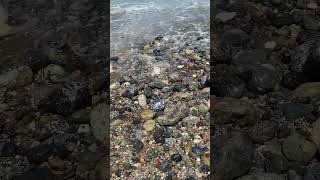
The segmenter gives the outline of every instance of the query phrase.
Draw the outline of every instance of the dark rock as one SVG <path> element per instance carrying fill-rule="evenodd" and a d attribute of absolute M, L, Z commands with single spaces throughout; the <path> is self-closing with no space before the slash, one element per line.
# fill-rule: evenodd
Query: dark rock
<path fill-rule="evenodd" d="M 177 162 L 183 161 L 182 160 L 182 156 L 179 154 L 174 154 L 171 156 L 171 160 Z"/>
<path fill-rule="evenodd" d="M 180 83 L 175 83 L 172 87 L 172 91 L 183 92 L 184 92 L 188 89 L 188 85 Z"/>
<path fill-rule="evenodd" d="M 161 89 L 165 87 L 167 85 L 162 82 L 157 80 L 154 81 L 153 81 L 147 85 L 152 88 L 154 88 Z"/>
<path fill-rule="evenodd" d="M 206 173 L 210 171 L 210 166 L 206 164 L 202 164 L 199 168 L 199 171 L 203 173 Z"/>
<path fill-rule="evenodd" d="M 147 86 L 144 88 L 144 94 L 147 98 L 151 98 L 153 95 L 153 91 L 151 87 Z"/>
<path fill-rule="evenodd" d="M 303 180 L 319 180 L 320 178 L 320 163 L 317 163 L 312 166 L 306 169 L 306 171 L 305 171 Z"/>
<path fill-rule="evenodd" d="M 44 167 L 39 167 L 41 168 L 35 168 L 28 171 L 19 175 L 12 177 L 11 180 L 62 180 L 62 178 L 60 178 L 54 175 L 49 169 Z"/>
<path fill-rule="evenodd" d="M 193 176 L 188 176 L 188 177 L 184 179 L 186 180 L 195 180 L 197 179 Z"/>
<path fill-rule="evenodd" d="M 84 84 L 79 82 L 72 81 L 64 84 L 65 85 L 61 88 L 57 89 L 51 93 L 47 96 L 40 100 L 40 102 L 38 106 L 43 112 L 46 112 L 58 114 L 66 116 L 71 114 L 72 113 L 76 110 L 84 108 L 89 105 L 91 104 L 91 96 L 88 89 Z"/>
<path fill-rule="evenodd" d="M 253 41 L 248 34 L 243 31 L 239 29 L 233 29 L 224 33 L 221 41 L 214 45 L 212 49 L 213 59 L 216 63 L 230 63 L 230 61 L 235 54 L 240 50 L 250 49 L 254 46 L 254 42 Z"/>
<path fill-rule="evenodd" d="M 275 135 L 278 127 L 276 123 L 272 121 L 264 121 L 255 125 L 251 130 L 250 137 L 251 135 L 252 140 L 256 143 L 263 143 L 272 139 Z"/>
<path fill-rule="evenodd" d="M 211 85 L 210 80 L 210 74 L 206 74 L 206 75 L 202 77 L 200 83 L 199 81 L 199 85 L 198 88 L 201 89 L 205 88 L 206 87 L 210 87 L 210 83 Z"/>
<path fill-rule="evenodd" d="M 304 118 L 308 120 L 313 119 L 315 118 L 312 113 L 313 111 L 313 107 L 310 105 L 301 104 L 297 103 L 286 103 L 288 104 L 284 104 L 282 107 L 283 112 L 286 118 L 291 119 Z"/>
<path fill-rule="evenodd" d="M 267 52 L 262 49 L 255 49 L 253 50 L 245 50 L 241 51 L 234 56 L 233 57 L 231 64 L 235 66 L 239 73 L 241 73 L 248 70 L 250 67 L 259 64 L 263 64 L 268 63 L 267 60 Z"/>
<path fill-rule="evenodd" d="M 144 146 L 143 142 L 139 141 L 141 140 L 135 139 L 134 139 L 132 143 L 133 144 L 133 148 L 134 148 L 136 152 L 140 152 L 143 148 Z"/>
<path fill-rule="evenodd" d="M 292 50 L 291 50 L 287 48 L 283 48 L 285 49 L 281 50 L 280 55 L 281 62 L 285 64 L 289 64 L 291 62 Z"/>
<path fill-rule="evenodd" d="M 151 110 L 152 110 L 156 112 L 163 111 L 165 108 L 165 100 L 161 98 L 153 98 L 152 100 L 151 98 L 150 105 Z"/>
<path fill-rule="evenodd" d="M 234 98 L 226 97 L 224 98 L 214 100 L 215 102 L 213 109 L 212 123 L 219 124 L 227 124 L 232 123 L 236 125 L 243 126 L 253 125 L 256 123 L 257 119 L 256 108 L 251 104 L 243 100 Z"/>
<path fill-rule="evenodd" d="M 211 75 L 211 90 L 214 95 L 221 97 L 227 96 L 228 97 L 234 97 L 238 98 L 242 97 L 243 93 L 245 89 L 245 85 L 243 81 L 235 75 L 233 74 L 219 74 L 221 73 L 215 74 L 215 73 Z"/>
<path fill-rule="evenodd" d="M 166 177 L 165 180 L 173 180 L 177 178 L 176 176 L 178 175 L 173 171 L 170 171 Z"/>
<path fill-rule="evenodd" d="M 207 150 L 207 148 L 206 147 L 202 147 L 197 145 L 193 147 L 192 148 L 192 152 L 197 156 L 202 156 Z"/>
<path fill-rule="evenodd" d="M 172 167 L 172 165 L 171 161 L 167 160 L 163 160 L 160 164 L 159 169 L 160 171 L 165 172 L 170 171 Z"/>
<path fill-rule="evenodd" d="M 24 60 L 25 64 L 29 66 L 34 72 L 36 72 L 41 69 L 44 68 L 50 64 L 50 61 L 48 56 L 44 54 L 43 53 L 42 51 L 38 50 L 29 50 L 25 55 Z"/>
<path fill-rule="evenodd" d="M 125 97 L 129 98 L 133 98 L 133 97 L 138 95 L 138 91 L 136 87 L 132 86 L 128 88 L 122 95 Z"/>
<path fill-rule="evenodd" d="M 162 143 L 162 145 L 165 141 L 164 133 L 164 129 L 160 127 L 157 127 L 154 132 L 153 135 L 153 137 L 156 143 Z"/>
<path fill-rule="evenodd" d="M 290 25 L 294 23 L 295 21 L 294 17 L 290 15 L 286 15 L 288 16 L 284 16 L 276 17 L 272 18 L 272 24 L 277 27 L 281 27 L 286 25 Z"/>
<path fill-rule="evenodd" d="M 173 132 L 172 128 L 168 127 L 165 127 L 164 137 L 166 138 L 170 138 L 171 137 Z"/>
<path fill-rule="evenodd" d="M 57 156 L 61 158 L 61 159 L 65 159 L 69 156 L 70 152 L 65 146 L 56 144 L 45 144 L 43 145 L 39 145 L 29 149 L 26 155 L 31 163 L 39 164 L 40 163 L 47 161 L 50 156 Z"/>
<path fill-rule="evenodd" d="M 289 163 L 285 156 L 282 153 L 282 148 L 280 143 L 276 141 L 268 141 L 270 142 L 266 142 L 264 146 L 263 144 L 264 149 L 262 152 L 260 151 L 264 158 L 264 167 L 267 172 L 271 172 L 280 174 L 288 170 L 289 166 Z"/>
<path fill-rule="evenodd" d="M 274 66 L 266 66 L 258 65 L 250 68 L 250 72 L 251 76 L 250 80 L 248 82 L 248 88 L 253 91 L 261 93 L 265 93 L 272 90 L 277 84 L 279 79 L 276 72 L 273 67 Z"/>
<path fill-rule="evenodd" d="M 238 180 L 286 180 L 283 177 L 277 174 L 273 173 L 264 173 L 260 172 L 258 173 L 247 175 L 237 179 Z"/>
<path fill-rule="evenodd" d="M 289 160 L 303 163 L 307 163 L 313 158 L 316 153 L 317 149 L 315 144 L 305 139 L 302 135 L 295 133 L 286 138 L 282 145 L 282 149 L 283 153 L 286 157 Z"/>
<path fill-rule="evenodd" d="M 320 38 L 320 33 L 319 31 L 309 30 L 303 30 L 299 31 L 298 35 L 296 39 L 296 40 L 298 44 L 302 44 L 306 42 L 311 41 L 319 40 Z"/>
<path fill-rule="evenodd" d="M 89 169 L 87 170 L 92 170 L 96 167 L 97 163 L 105 157 L 107 153 L 106 148 L 102 146 L 100 146 L 94 151 L 86 150 L 80 153 L 79 156 L 79 160 L 78 162 L 84 165 Z"/>
<path fill-rule="evenodd" d="M 286 74 L 282 77 L 282 82 L 281 82 L 283 86 L 289 89 L 294 89 L 306 81 L 306 78 L 303 73 L 297 72 L 290 72 Z"/>
<path fill-rule="evenodd" d="M 212 145 L 213 149 L 211 151 L 213 154 L 213 163 L 214 167 L 212 167 L 214 176 L 215 176 L 215 180 L 227 180 L 234 179 L 237 177 L 244 175 L 248 172 L 251 167 L 252 162 L 253 158 L 253 144 L 249 137 L 240 131 L 232 131 L 225 134 L 214 137 L 215 141 L 214 140 Z"/>
<path fill-rule="evenodd" d="M 303 63 L 302 69 L 303 73 L 307 76 L 309 81 L 319 81 L 320 79 L 320 74 L 319 70 L 320 66 L 320 44 L 318 43 L 314 45 L 310 48 L 310 53 L 304 65 Z"/>
<path fill-rule="evenodd" d="M 1 151 L 0 156 L 1 157 L 13 157 L 17 155 L 16 152 L 17 154 L 17 147 L 14 143 L 10 142 L 8 142 L 4 144 Z"/>

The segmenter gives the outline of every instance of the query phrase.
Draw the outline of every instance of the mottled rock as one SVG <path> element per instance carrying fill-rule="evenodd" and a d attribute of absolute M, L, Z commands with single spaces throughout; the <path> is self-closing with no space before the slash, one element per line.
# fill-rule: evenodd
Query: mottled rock
<path fill-rule="evenodd" d="M 243 100 L 232 98 L 220 98 L 222 99 L 217 99 L 214 106 L 213 107 L 213 115 L 212 119 L 213 123 L 220 124 L 226 124 L 233 123 L 241 126 L 254 125 L 257 119 L 256 110 L 256 108 L 251 104 Z"/>
<path fill-rule="evenodd" d="M 109 107 L 107 104 L 103 103 L 94 107 L 90 113 L 90 123 L 93 135 L 100 141 L 103 141 L 109 134 L 107 130 L 108 130 L 108 123 L 110 123 L 109 111 Z"/>
<path fill-rule="evenodd" d="M 227 134 L 214 137 L 216 139 L 213 143 L 213 150 L 210 151 L 213 153 L 213 159 L 214 163 L 213 172 L 216 180 L 229 180 L 246 174 L 249 170 L 251 166 L 253 158 L 253 144 L 249 137 L 240 131 L 234 131 Z"/>
<path fill-rule="evenodd" d="M 283 143 L 282 148 L 284 155 L 290 160 L 305 163 L 309 162 L 313 157 L 315 154 L 317 150 L 315 144 L 307 140 L 302 136 L 296 133 L 295 133 L 287 137 Z"/>
<path fill-rule="evenodd" d="M 75 111 L 79 109 L 83 108 L 91 104 L 91 96 L 88 89 L 83 83 L 72 81 L 65 83 L 63 87 L 55 90 L 48 95 L 42 99 L 40 101 L 38 107 L 44 112 L 48 112 L 56 114 L 65 115 L 65 116 L 69 115 Z"/>

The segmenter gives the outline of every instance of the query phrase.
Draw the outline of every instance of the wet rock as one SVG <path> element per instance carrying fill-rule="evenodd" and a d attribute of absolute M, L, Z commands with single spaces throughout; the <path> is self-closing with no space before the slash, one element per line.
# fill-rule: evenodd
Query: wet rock
<path fill-rule="evenodd" d="M 133 98 L 133 97 L 138 95 L 138 89 L 137 91 L 136 87 L 132 86 L 128 88 L 123 94 L 123 96 L 129 98 Z"/>
<path fill-rule="evenodd" d="M 314 119 L 314 117 L 312 113 L 313 111 L 313 107 L 309 105 L 302 104 L 296 103 L 287 103 L 289 104 L 285 104 L 282 106 L 283 112 L 286 118 L 291 119 L 304 118 L 308 120 L 310 119 Z"/>
<path fill-rule="evenodd" d="M 320 79 L 320 74 L 318 70 L 320 67 L 320 45 L 319 43 L 317 44 L 312 46 L 309 51 L 310 51 L 310 53 L 305 63 L 304 65 L 303 63 L 302 71 L 308 78 L 309 81 L 319 81 Z"/>
<path fill-rule="evenodd" d="M 295 20 L 293 16 L 289 15 L 285 15 L 287 16 L 281 16 L 272 18 L 272 24 L 277 27 L 282 27 L 282 26 L 294 24 Z"/>
<path fill-rule="evenodd" d="M 237 98 L 242 97 L 243 94 L 245 89 L 245 85 L 243 81 L 235 75 L 233 74 L 212 74 L 211 83 L 211 90 L 214 95 L 219 96 L 226 97 L 224 96 L 231 97 L 235 97 Z"/>
<path fill-rule="evenodd" d="M 110 179 L 108 169 L 110 169 L 109 164 L 109 160 L 106 156 L 105 158 L 101 159 L 97 164 L 95 168 L 96 176 L 97 179 L 99 180 L 103 180 Z"/>
<path fill-rule="evenodd" d="M 196 126 L 195 125 L 200 122 L 200 118 L 195 116 L 187 116 L 189 117 L 185 117 L 182 121 L 182 125 L 190 127 Z"/>
<path fill-rule="evenodd" d="M 83 165 L 88 170 L 92 170 L 96 167 L 97 163 L 105 157 L 107 152 L 105 147 L 103 146 L 99 146 L 98 148 L 93 151 L 94 150 L 86 150 L 80 153 L 79 156 L 79 164 Z"/>
<path fill-rule="evenodd" d="M 251 130 L 251 131 L 250 135 L 252 139 L 255 143 L 263 143 L 274 138 L 275 134 L 276 134 L 277 128 L 278 128 L 276 123 L 271 121 L 264 121 L 260 123 L 255 125 Z"/>
<path fill-rule="evenodd" d="M 288 170 L 289 166 L 289 162 L 286 158 L 282 153 L 282 149 L 281 144 L 274 140 L 266 143 L 265 142 L 265 146 L 260 146 L 263 147 L 262 150 L 259 150 L 259 154 L 260 152 L 264 157 L 264 166 L 267 172 L 271 172 L 280 174 Z"/>
<path fill-rule="evenodd" d="M 227 180 L 235 178 L 246 174 L 250 168 L 252 163 L 253 157 L 253 146 L 252 142 L 249 137 L 240 131 L 234 131 L 224 135 L 220 135 L 215 137 L 216 141 L 213 141 L 213 150 L 210 150 L 213 154 L 214 163 L 213 172 L 215 176 L 215 180 Z"/>
<path fill-rule="evenodd" d="M 147 99 L 145 95 L 144 94 L 140 94 L 142 95 L 139 95 L 138 100 L 138 102 L 141 107 L 145 107 L 147 104 Z"/>
<path fill-rule="evenodd" d="M 189 107 L 185 104 L 180 104 L 176 106 L 179 108 L 169 114 L 166 114 L 162 116 L 160 116 L 156 119 L 159 124 L 159 125 L 166 126 L 171 126 L 177 124 L 179 122 L 188 115 L 189 111 Z"/>
<path fill-rule="evenodd" d="M 258 64 L 262 64 L 267 63 L 267 53 L 262 49 L 257 49 L 253 50 L 245 50 L 241 51 L 234 56 L 232 60 L 231 64 L 235 66 L 240 73 L 241 73 L 248 70 L 250 67 Z"/>
<path fill-rule="evenodd" d="M 19 69 L 19 73 L 17 78 L 16 81 L 16 86 L 18 87 L 22 87 L 28 85 L 32 83 L 33 79 L 34 76 L 31 68 L 27 66 L 24 66 Z"/>
<path fill-rule="evenodd" d="M 17 147 L 14 143 L 10 142 L 8 142 L 4 144 L 1 150 L 0 157 L 13 157 L 17 155 L 16 152 L 17 154 Z"/>
<path fill-rule="evenodd" d="M 312 141 L 316 144 L 318 149 L 320 149 L 320 117 L 319 119 L 315 121 L 312 125 L 311 136 Z"/>
<path fill-rule="evenodd" d="M 19 72 L 18 69 L 14 69 L 14 70 L 4 73 L 0 75 L 0 87 L 14 87 L 16 84 L 17 77 L 19 76 Z"/>
<path fill-rule="evenodd" d="M 251 76 L 248 83 L 248 88 L 254 91 L 261 93 L 264 93 L 273 90 L 274 88 L 277 84 L 279 79 L 275 70 L 274 71 L 274 67 L 270 65 L 266 66 L 258 65 L 260 66 L 254 66 L 249 69 Z"/>
<path fill-rule="evenodd" d="M 161 98 L 153 98 L 152 100 L 151 98 L 150 104 L 150 108 L 154 111 L 156 112 L 163 111 L 165 107 L 165 100 Z"/>
<path fill-rule="evenodd" d="M 233 19 L 236 15 L 236 12 L 220 12 L 222 13 L 218 13 L 215 18 L 223 22 L 226 22 Z"/>
<path fill-rule="evenodd" d="M 63 159 L 67 158 L 69 156 L 70 152 L 65 146 L 56 144 L 46 144 L 42 145 L 39 145 L 32 148 L 28 150 L 27 154 L 28 160 L 32 163 L 39 164 L 43 162 L 47 161 L 50 156 L 57 156 Z"/>
<path fill-rule="evenodd" d="M 149 120 L 147 121 L 143 124 L 143 127 L 146 132 L 147 131 L 153 131 L 155 129 L 156 121 L 154 120 Z"/>
<path fill-rule="evenodd" d="M 44 68 L 50 64 L 50 62 L 49 57 L 42 52 L 43 51 L 37 50 L 29 50 L 25 55 L 24 60 L 25 64 L 29 66 L 33 71 L 34 72 L 36 72 L 43 68 Z"/>
<path fill-rule="evenodd" d="M 237 125 L 243 126 L 254 125 L 257 119 L 256 111 L 254 106 L 251 104 L 243 100 L 232 98 L 220 98 L 222 99 L 217 99 L 213 108 L 213 123 L 220 124 L 226 124 L 233 123 Z"/>
<path fill-rule="evenodd" d="M 285 140 L 283 143 L 282 148 L 284 155 L 290 160 L 305 163 L 309 162 L 313 157 L 315 154 L 317 149 L 316 148 L 315 144 L 307 140 L 302 136 L 296 133 L 291 135 L 287 138 Z"/>
<path fill-rule="evenodd" d="M 60 178 L 55 175 L 47 168 L 43 167 L 38 167 L 40 168 L 34 168 L 26 172 L 16 176 L 12 177 L 12 180 L 44 180 L 42 179 L 49 180 L 61 180 L 61 178 Z"/>
<path fill-rule="evenodd" d="M 304 27 L 309 30 L 319 30 L 319 26 L 320 28 L 319 24 L 320 20 L 315 16 L 310 14 L 305 13 L 303 19 Z"/>
<path fill-rule="evenodd" d="M 297 72 L 290 72 L 286 74 L 285 74 L 282 79 L 282 82 L 281 82 L 283 86 L 290 89 L 294 89 L 306 81 L 306 78 L 303 73 Z"/>
<path fill-rule="evenodd" d="M 72 113 L 77 110 L 85 107 L 91 104 L 91 96 L 87 87 L 82 83 L 72 81 L 65 83 L 63 87 L 55 90 L 48 95 L 42 99 L 40 101 L 38 107 L 44 112 L 46 112 L 58 114 L 66 116 L 71 114 Z"/>
<path fill-rule="evenodd" d="M 154 132 L 153 134 L 153 138 L 157 144 L 158 143 L 159 143 L 163 144 L 165 141 L 164 133 L 165 133 L 164 129 L 160 127 L 157 127 Z"/>
<path fill-rule="evenodd" d="M 47 79 L 53 82 L 57 82 L 61 81 L 61 80 L 65 75 L 65 73 L 64 68 L 58 65 L 52 64 L 49 65 L 43 69 L 39 70 L 38 75 L 40 77 L 46 78 Z"/>
<path fill-rule="evenodd" d="M 94 137 L 100 141 L 104 141 L 105 139 L 109 134 L 107 131 L 107 124 L 110 123 L 109 111 L 109 107 L 107 104 L 103 103 L 94 107 L 90 113 L 90 123 L 93 135 L 96 136 Z"/>
<path fill-rule="evenodd" d="M 301 30 L 298 34 L 297 38 L 297 42 L 300 44 L 306 43 L 307 42 L 316 40 L 320 38 L 320 34 L 319 31 L 309 30 Z"/>
<path fill-rule="evenodd" d="M 255 173 L 257 174 L 247 175 L 237 179 L 238 180 L 284 180 L 286 179 L 277 174 L 273 173 Z"/>
<path fill-rule="evenodd" d="M 135 139 L 134 139 L 132 143 L 133 145 L 133 147 L 136 152 L 140 152 L 143 148 L 144 146 L 143 142 L 139 141 L 141 140 Z"/>
<path fill-rule="evenodd" d="M 182 156 L 179 154 L 174 154 L 171 156 L 171 160 L 177 162 L 181 162 L 182 160 Z"/>
<path fill-rule="evenodd" d="M 72 114 L 70 120 L 70 122 L 74 123 L 79 124 L 89 123 L 90 121 L 90 110 L 86 109 L 83 109 L 76 111 L 73 113 Z"/>
<path fill-rule="evenodd" d="M 210 166 L 206 164 L 202 164 L 199 168 L 199 171 L 203 173 L 206 173 L 210 171 Z"/>
<path fill-rule="evenodd" d="M 210 81 L 211 83 L 210 78 L 210 74 L 207 74 L 202 77 L 200 83 L 199 81 L 199 85 L 198 88 L 201 89 L 205 88 L 206 87 L 210 87 L 211 84 Z"/>
<path fill-rule="evenodd" d="M 191 150 L 193 154 L 194 152 L 194 155 L 199 156 L 205 155 L 204 154 L 207 150 L 207 148 L 206 147 L 202 147 L 197 145 L 191 148 L 193 149 Z"/>
<path fill-rule="evenodd" d="M 296 88 L 293 92 L 293 97 L 304 98 L 309 98 L 320 97 L 320 82 L 310 82 L 302 84 Z"/>
<path fill-rule="evenodd" d="M 172 91 L 180 92 L 184 92 L 187 91 L 188 87 L 188 85 L 180 83 L 175 83 L 172 87 Z"/>
<path fill-rule="evenodd" d="M 304 176 L 303 180 L 316 180 L 320 179 L 320 163 L 317 163 L 312 166 L 306 169 L 306 173 L 305 171 Z"/>
<path fill-rule="evenodd" d="M 144 120 L 150 120 L 154 118 L 152 117 L 154 117 L 156 113 L 149 109 L 147 109 L 143 110 L 140 114 L 141 118 Z"/>

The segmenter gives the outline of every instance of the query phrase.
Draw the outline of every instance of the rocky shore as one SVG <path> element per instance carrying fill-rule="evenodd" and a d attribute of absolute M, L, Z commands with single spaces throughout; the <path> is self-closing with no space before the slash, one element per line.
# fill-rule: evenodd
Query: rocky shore
<path fill-rule="evenodd" d="M 181 36 L 171 36 L 157 37 L 149 43 L 143 45 L 126 57 L 114 57 L 111 62 L 111 83 L 110 87 L 111 95 L 111 149 L 111 165 L 112 179 L 208 179 L 210 168 L 210 147 L 209 112 L 210 108 L 209 91 L 207 80 L 209 73 L 209 37 L 196 33 L 188 33 Z"/>
<path fill-rule="evenodd" d="M 215 40 L 211 44 L 213 50 L 212 55 L 210 83 L 211 91 L 213 95 L 211 99 L 213 112 L 211 118 L 211 123 L 214 124 L 213 136 L 211 137 L 213 162 L 212 173 L 214 180 L 267 180 L 313 180 L 320 179 L 319 146 L 319 127 L 320 81 L 319 70 L 320 66 L 319 51 L 320 46 L 319 41 L 320 34 L 319 27 L 319 1 L 311 0 L 264 0 L 262 1 L 235 1 L 226 3 L 221 1 L 216 2 L 217 11 L 213 19 L 215 28 L 211 34 Z"/>
<path fill-rule="evenodd" d="M 85 180 L 108 179 L 109 166 L 107 138 L 109 133 L 107 127 L 109 116 L 109 100 L 108 73 L 109 66 L 107 57 L 107 25 L 108 21 L 105 10 L 107 6 L 106 1 L 89 1 L 85 0 L 75 1 L 70 0 L 64 1 L 22 1 L 4 0 L 0 15 L 0 126 L 0 179 L 27 180 L 49 180 L 64 179 Z"/>

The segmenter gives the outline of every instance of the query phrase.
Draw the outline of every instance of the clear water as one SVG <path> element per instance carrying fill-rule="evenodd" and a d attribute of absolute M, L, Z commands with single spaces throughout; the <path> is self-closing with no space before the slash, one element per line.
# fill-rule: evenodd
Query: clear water
<path fill-rule="evenodd" d="M 179 35 L 192 32 L 197 32 L 203 34 L 209 34 L 210 12 L 210 0 L 111 0 L 111 55 L 114 55 L 120 52 L 133 48 L 138 44 L 148 41 L 158 36 L 173 35 Z"/>

